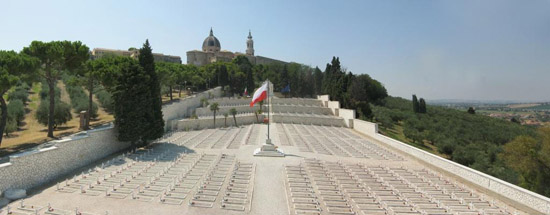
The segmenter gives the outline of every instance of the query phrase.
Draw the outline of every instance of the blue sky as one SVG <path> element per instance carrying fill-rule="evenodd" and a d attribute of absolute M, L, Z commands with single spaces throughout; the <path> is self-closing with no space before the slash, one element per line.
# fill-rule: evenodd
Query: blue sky
<path fill-rule="evenodd" d="M 141 46 L 145 39 L 149 39 L 155 52 L 181 56 L 185 63 L 186 51 L 201 48 L 202 42 L 212 26 L 224 50 L 244 52 L 249 28 L 254 38 L 256 54 L 273 58 L 321 67 L 322 71 L 333 56 L 339 56 L 344 67 L 356 74 L 367 73 L 384 84 L 391 95 L 408 98 L 414 93 L 427 99 L 525 100 L 550 101 L 550 1 L 510 1 L 506 0 L 476 1 L 472 0 L 456 1 L 319 1 L 315 0 L 287 1 L 95 1 L 11 1 L 1 0 L 0 5 L 0 49 L 17 51 L 34 40 L 79 40 L 91 47 L 122 49 Z"/>

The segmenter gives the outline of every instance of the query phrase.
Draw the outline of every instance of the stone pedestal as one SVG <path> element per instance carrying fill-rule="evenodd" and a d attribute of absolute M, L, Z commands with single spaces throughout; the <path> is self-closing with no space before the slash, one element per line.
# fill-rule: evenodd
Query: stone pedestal
<path fill-rule="evenodd" d="M 79 114 L 80 121 L 79 125 L 80 125 L 79 129 L 82 130 L 86 130 L 90 129 L 88 127 L 87 117 L 88 115 L 87 111 L 81 111 Z"/>
<path fill-rule="evenodd" d="M 254 156 L 273 157 L 283 157 L 285 156 L 284 152 L 271 143 L 271 139 L 266 139 L 266 143 L 260 148 L 256 149 L 254 153 Z"/>

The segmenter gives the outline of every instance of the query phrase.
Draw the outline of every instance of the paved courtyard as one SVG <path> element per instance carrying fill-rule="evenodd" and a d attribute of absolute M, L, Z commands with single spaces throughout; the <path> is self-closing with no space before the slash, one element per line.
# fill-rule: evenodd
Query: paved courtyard
<path fill-rule="evenodd" d="M 277 123 L 271 125 L 271 139 L 288 155 L 284 158 L 274 157 L 254 157 L 253 152 L 265 141 L 267 125 L 248 125 L 237 127 L 170 133 L 149 149 L 126 153 L 95 164 L 83 171 L 59 180 L 59 182 L 34 192 L 27 199 L 9 204 L 12 214 L 256 214 L 438 214 L 507 214 L 522 213 L 491 196 L 457 182 L 454 178 L 426 168 L 421 164 L 395 151 L 366 138 L 350 129 L 337 127 Z M 0 214 L 6 214 L 6 207 Z"/>

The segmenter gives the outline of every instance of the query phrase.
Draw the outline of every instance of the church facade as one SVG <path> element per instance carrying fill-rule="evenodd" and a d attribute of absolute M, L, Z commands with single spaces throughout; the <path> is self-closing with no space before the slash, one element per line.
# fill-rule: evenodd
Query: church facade
<path fill-rule="evenodd" d="M 251 32 L 249 32 L 246 43 L 247 48 L 245 53 L 233 52 L 221 50 L 221 46 L 220 41 L 214 36 L 212 28 L 208 37 L 204 41 L 202 45 L 202 50 L 193 50 L 187 52 L 187 64 L 192 64 L 198 66 L 200 66 L 216 62 L 229 62 L 236 57 L 242 55 L 247 57 L 252 64 L 266 64 L 277 63 L 286 64 L 286 62 L 266 57 L 254 55 L 254 43 L 252 37 Z"/>

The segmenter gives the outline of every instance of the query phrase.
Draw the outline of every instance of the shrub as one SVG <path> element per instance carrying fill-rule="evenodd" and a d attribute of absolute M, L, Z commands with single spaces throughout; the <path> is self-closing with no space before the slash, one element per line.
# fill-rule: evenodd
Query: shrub
<path fill-rule="evenodd" d="M 28 102 L 28 90 L 21 86 L 17 86 L 15 89 L 15 90 L 8 94 L 8 101 L 21 100 L 23 103 Z"/>
<path fill-rule="evenodd" d="M 108 112 L 112 112 L 114 108 L 114 102 L 111 94 L 104 90 L 101 90 L 96 93 L 96 96 L 101 104 L 102 107 Z"/>
<path fill-rule="evenodd" d="M 49 94 L 49 88 L 47 83 L 46 82 L 42 82 L 42 88 L 40 92 L 40 98 L 43 100 L 48 98 Z M 55 98 L 56 100 L 60 98 L 60 90 L 56 85 L 54 88 L 55 94 Z"/>
<path fill-rule="evenodd" d="M 17 124 L 21 123 L 23 121 L 25 114 L 24 105 L 22 101 L 20 100 L 13 100 L 7 105 L 8 113 L 8 118 L 9 118 L 13 119 L 16 123 Z"/>
<path fill-rule="evenodd" d="M 54 109 L 54 128 L 57 128 L 58 125 L 64 124 L 70 120 L 72 119 L 71 110 L 70 106 L 67 103 L 57 100 L 56 101 Z M 36 118 L 40 124 L 47 126 L 48 124 L 49 101 L 47 100 L 42 100 L 37 110 L 36 114 Z"/>
<path fill-rule="evenodd" d="M 15 120 L 11 119 L 8 116 L 8 119 L 6 123 L 6 128 L 5 126 L 4 133 L 7 135 L 5 136 L 9 136 L 9 134 L 17 130 L 17 122 Z"/>
<path fill-rule="evenodd" d="M 75 86 L 67 85 L 66 87 L 67 93 L 68 93 L 71 100 L 71 105 L 75 112 L 75 113 L 79 113 L 83 111 L 88 111 L 89 105 L 89 97 L 85 92 L 80 86 Z M 93 102 L 92 104 L 92 108 L 91 117 L 93 118 L 97 117 L 97 113 L 98 109 L 97 104 Z"/>

